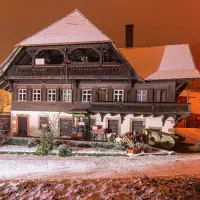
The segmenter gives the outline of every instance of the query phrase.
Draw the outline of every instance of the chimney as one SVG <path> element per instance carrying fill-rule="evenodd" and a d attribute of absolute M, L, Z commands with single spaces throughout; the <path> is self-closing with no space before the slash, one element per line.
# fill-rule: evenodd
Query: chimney
<path fill-rule="evenodd" d="M 124 26 L 126 26 L 126 47 L 133 47 L 133 33 L 134 25 L 132 24 L 128 24 Z"/>

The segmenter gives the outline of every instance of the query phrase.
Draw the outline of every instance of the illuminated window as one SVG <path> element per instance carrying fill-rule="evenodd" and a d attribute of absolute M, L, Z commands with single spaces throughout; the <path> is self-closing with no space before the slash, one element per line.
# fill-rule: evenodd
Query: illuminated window
<path fill-rule="evenodd" d="M 18 98 L 19 101 L 26 101 L 26 98 L 27 94 L 26 89 L 19 89 Z"/>
<path fill-rule="evenodd" d="M 125 90 L 114 90 L 114 95 L 113 100 L 116 101 L 122 102 L 123 101 L 124 91 Z"/>

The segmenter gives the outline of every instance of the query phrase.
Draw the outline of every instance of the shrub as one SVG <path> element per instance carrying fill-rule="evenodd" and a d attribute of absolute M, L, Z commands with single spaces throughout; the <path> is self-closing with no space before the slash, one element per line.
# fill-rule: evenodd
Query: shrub
<path fill-rule="evenodd" d="M 6 144 L 11 145 L 12 145 L 27 146 L 29 139 L 27 138 L 22 138 L 14 137 L 10 137 L 7 142 Z"/>
<path fill-rule="evenodd" d="M 40 140 L 38 139 L 32 139 L 28 141 L 27 146 L 30 147 L 34 147 L 38 145 L 39 143 L 40 145 Z"/>
<path fill-rule="evenodd" d="M 64 144 L 63 144 L 59 146 L 58 151 L 58 155 L 61 156 L 65 157 L 66 156 L 71 156 L 72 154 L 72 150 L 68 145 Z"/>
<path fill-rule="evenodd" d="M 50 150 L 51 151 L 53 148 L 53 138 L 52 134 L 48 133 L 44 134 L 43 134 L 40 139 L 40 143 L 37 147 L 36 153 L 39 155 L 42 155 L 43 156 L 48 154 Z"/>

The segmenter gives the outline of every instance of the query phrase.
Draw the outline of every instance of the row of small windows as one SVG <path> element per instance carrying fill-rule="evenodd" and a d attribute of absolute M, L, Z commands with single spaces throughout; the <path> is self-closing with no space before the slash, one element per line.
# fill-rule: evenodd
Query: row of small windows
<path fill-rule="evenodd" d="M 124 90 L 114 90 L 113 93 L 113 101 L 120 102 L 124 101 Z M 82 102 L 91 102 L 92 100 L 92 90 L 82 90 Z M 147 102 L 147 90 L 137 90 L 137 101 L 140 102 Z M 47 92 L 47 101 L 54 102 L 56 101 L 56 96 L 58 91 L 55 89 L 48 89 Z M 67 102 L 71 102 L 72 100 L 72 90 L 67 89 L 63 89 L 63 97 L 62 101 Z M 41 101 L 41 89 L 33 89 L 32 94 L 32 101 Z M 26 101 L 27 99 L 27 90 L 25 89 L 19 89 L 18 92 L 18 100 L 21 101 Z M 107 99 L 107 90 L 104 88 L 99 88 L 99 95 L 105 95 L 104 101 L 105 100 Z"/>

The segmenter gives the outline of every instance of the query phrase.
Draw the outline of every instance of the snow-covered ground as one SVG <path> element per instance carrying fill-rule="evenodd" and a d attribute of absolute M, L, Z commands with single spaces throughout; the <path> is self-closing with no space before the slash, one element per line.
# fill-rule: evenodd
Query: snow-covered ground
<path fill-rule="evenodd" d="M 64 157 L 52 156 L 48 156 L 18 155 L 0 155 L 0 179 L 14 179 L 37 178 L 57 178 L 61 179 L 66 178 L 74 178 L 72 179 L 81 178 L 95 178 L 123 177 L 131 175 L 136 175 L 136 176 L 148 174 L 155 174 L 164 175 L 169 174 L 194 173 L 194 171 L 200 175 L 200 154 L 193 154 L 189 155 L 179 155 L 157 156 L 126 157 L 122 156 L 112 157 L 103 156 L 103 157 L 80 156 Z"/>

